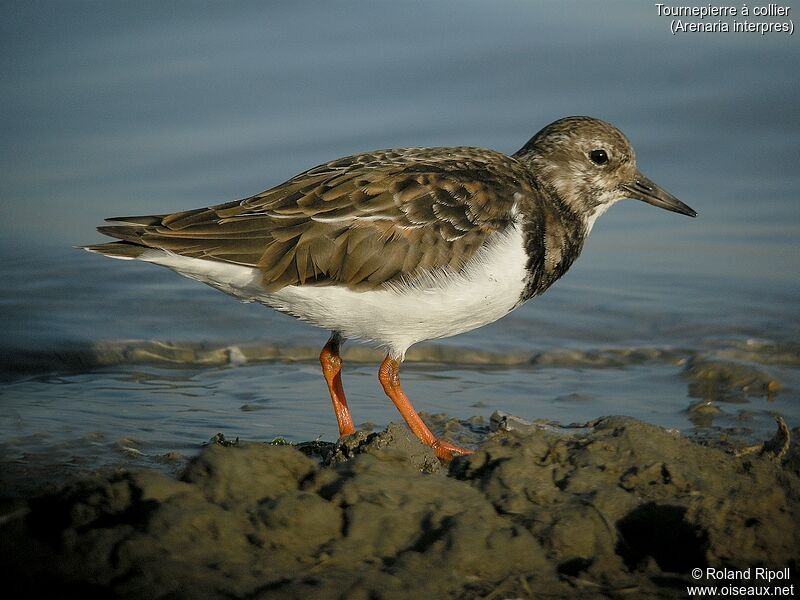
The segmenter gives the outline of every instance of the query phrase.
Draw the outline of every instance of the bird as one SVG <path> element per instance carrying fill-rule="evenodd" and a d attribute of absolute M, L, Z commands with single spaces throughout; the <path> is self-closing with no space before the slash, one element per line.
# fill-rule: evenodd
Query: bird
<path fill-rule="evenodd" d="M 82 247 L 86 250 L 121 260 L 137 260 L 163 266 L 247 302 L 257 302 L 331 332 L 319 356 L 341 437 L 356 433 L 343 386 L 341 348 L 347 339 L 370 343 L 386 352 L 377 374 L 380 384 L 413 433 L 444 462 L 473 452 L 432 434 L 401 387 L 400 368 L 408 348 L 419 342 L 452 336 L 492 323 L 545 291 L 567 271 L 579 255 L 596 219 L 620 199 L 634 199 L 693 218 L 698 213 L 639 172 L 633 147 L 622 132 L 604 120 L 572 115 L 547 124 L 512 155 L 477 147 L 409 147 L 366 152 L 326 162 L 252 197 L 207 207 L 156 215 L 108 218 L 97 231 L 116 240 Z"/>

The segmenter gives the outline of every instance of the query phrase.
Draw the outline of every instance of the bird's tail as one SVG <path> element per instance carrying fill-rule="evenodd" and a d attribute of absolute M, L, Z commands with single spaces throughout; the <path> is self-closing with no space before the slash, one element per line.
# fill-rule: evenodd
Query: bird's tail
<path fill-rule="evenodd" d="M 145 216 L 113 217 L 105 220 L 116 224 L 97 228 L 98 232 L 121 241 L 95 245 L 79 246 L 84 250 L 123 260 L 131 260 L 139 258 L 149 247 L 143 243 L 141 237 L 147 227 L 160 225 L 165 215 L 149 215 Z"/>

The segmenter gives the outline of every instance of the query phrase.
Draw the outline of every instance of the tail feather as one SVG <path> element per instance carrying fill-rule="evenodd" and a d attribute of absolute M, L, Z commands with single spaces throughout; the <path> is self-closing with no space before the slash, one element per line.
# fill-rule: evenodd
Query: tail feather
<path fill-rule="evenodd" d="M 131 260 L 139 258 L 148 248 L 144 246 L 130 243 L 125 241 L 118 241 L 103 244 L 83 246 L 79 247 L 90 252 L 104 255 L 109 257 L 126 260 Z"/>
<path fill-rule="evenodd" d="M 164 215 L 152 215 L 136 216 L 114 217 L 109 217 L 104 220 L 108 222 L 129 225 L 148 226 L 161 225 L 165 217 L 170 216 L 166 214 Z"/>
<path fill-rule="evenodd" d="M 97 228 L 98 232 L 104 235 L 135 244 L 142 244 L 142 235 L 146 232 L 142 226 L 102 226 Z"/>

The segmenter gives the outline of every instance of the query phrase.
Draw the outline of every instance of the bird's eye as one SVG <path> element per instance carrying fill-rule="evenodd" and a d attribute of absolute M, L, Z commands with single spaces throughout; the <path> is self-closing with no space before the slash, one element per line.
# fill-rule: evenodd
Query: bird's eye
<path fill-rule="evenodd" d="M 607 154 L 605 150 L 601 149 L 595 149 L 590 152 L 590 158 L 595 164 L 599 165 L 603 165 L 607 163 L 609 159 Z"/>

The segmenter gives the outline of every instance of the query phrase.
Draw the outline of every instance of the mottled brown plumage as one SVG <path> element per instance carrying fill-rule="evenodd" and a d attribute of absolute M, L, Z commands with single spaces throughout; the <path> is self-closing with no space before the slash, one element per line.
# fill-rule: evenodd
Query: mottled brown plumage
<path fill-rule="evenodd" d="M 219 261 L 259 268 L 266 291 L 275 291 L 289 285 L 343 285 L 355 290 L 370 290 L 444 267 L 457 272 L 492 235 L 504 230 L 513 220 L 512 209 L 515 205 L 524 216 L 531 277 L 521 301 L 545 290 L 567 270 L 581 251 L 585 233 L 585 217 L 619 196 L 618 180 L 636 179 L 634 150 L 619 131 L 604 122 L 586 117 L 569 117 L 546 126 L 512 156 L 481 148 L 409 148 L 375 151 L 334 160 L 304 172 L 275 187 L 244 200 L 169 214 L 107 219 L 121 224 L 101 227 L 97 230 L 122 242 L 86 247 L 90 250 L 117 257 L 135 258 L 148 248 L 159 249 L 189 257 Z M 592 148 L 602 145 L 612 154 L 609 167 L 601 170 L 584 158 Z"/>
<path fill-rule="evenodd" d="M 337 284 L 356 289 L 372 289 L 415 272 L 447 267 L 458 270 L 490 236 L 509 225 L 516 194 L 534 196 L 529 174 L 519 161 L 496 152 L 477 148 L 409 148 L 362 154 L 336 160 L 306 171 L 280 185 L 245 200 L 165 215 L 108 219 L 125 224 L 98 228 L 101 233 L 144 247 L 156 248 L 195 258 L 224 261 L 261 269 L 267 290 L 275 290 L 288 285 Z"/>

